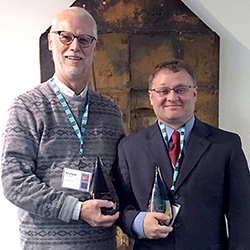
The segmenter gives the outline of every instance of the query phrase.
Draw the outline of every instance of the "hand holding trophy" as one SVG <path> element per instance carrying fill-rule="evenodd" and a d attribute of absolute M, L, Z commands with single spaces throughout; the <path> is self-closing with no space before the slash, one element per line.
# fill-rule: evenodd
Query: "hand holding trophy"
<path fill-rule="evenodd" d="M 156 212 L 165 214 L 169 216 L 169 219 L 165 222 L 158 222 L 161 224 L 168 226 L 170 226 L 173 219 L 172 206 L 171 207 L 170 196 L 168 190 L 165 184 L 160 171 L 159 167 L 156 166 L 155 171 L 155 177 L 150 200 L 149 199 L 148 211 L 152 212 Z"/>

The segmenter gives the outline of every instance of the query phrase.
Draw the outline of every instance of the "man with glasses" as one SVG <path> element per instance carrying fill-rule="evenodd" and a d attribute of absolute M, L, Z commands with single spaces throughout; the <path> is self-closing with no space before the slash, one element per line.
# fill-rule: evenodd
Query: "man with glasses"
<path fill-rule="evenodd" d="M 119 224 L 125 233 L 135 238 L 134 249 L 177 250 L 197 250 L 214 249 L 246 250 L 250 247 L 250 176 L 246 160 L 242 150 L 239 136 L 235 134 L 218 129 L 202 122 L 193 115 L 198 91 L 193 71 L 188 64 L 181 60 L 172 60 L 158 64 L 149 77 L 149 98 L 157 118 L 157 123 L 137 133 L 129 136 L 121 140 L 118 147 L 118 166 L 116 180 L 117 188 L 121 203 Z M 172 207 L 172 213 L 166 214 L 162 212 L 167 200 L 163 196 L 167 189 Z M 162 179 L 155 180 L 155 168 L 160 169 Z M 158 180 L 162 181 L 160 186 Z"/>
<path fill-rule="evenodd" d="M 51 29 L 48 39 L 55 67 L 55 73 L 53 77 L 30 91 L 16 98 L 9 110 L 7 122 L 3 137 L 2 160 L 2 180 L 5 196 L 20 209 L 18 213 L 20 223 L 21 245 L 23 249 L 47 249 L 60 250 L 67 249 L 116 250 L 116 228 L 113 224 L 119 216 L 119 211 L 112 215 L 105 215 L 101 212 L 101 208 L 111 208 L 115 205 L 112 201 L 92 199 L 89 193 L 90 181 L 97 157 L 101 158 L 106 172 L 112 174 L 112 169 L 116 161 L 117 146 L 119 141 L 125 134 L 120 112 L 116 104 L 92 90 L 88 87 L 89 75 L 97 43 L 97 29 L 95 20 L 85 9 L 77 7 L 72 7 L 61 12 L 53 20 Z"/>

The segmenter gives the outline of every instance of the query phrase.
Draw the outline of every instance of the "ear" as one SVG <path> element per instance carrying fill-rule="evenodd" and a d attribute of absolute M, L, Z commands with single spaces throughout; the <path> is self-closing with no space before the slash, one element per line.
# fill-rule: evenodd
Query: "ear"
<path fill-rule="evenodd" d="M 50 33 L 49 32 L 47 39 L 48 37 L 48 48 L 51 52 L 52 50 L 52 38 Z"/>
<path fill-rule="evenodd" d="M 197 85 L 194 89 L 194 93 L 193 94 L 195 99 L 195 103 L 197 100 L 198 89 Z"/>
<path fill-rule="evenodd" d="M 98 48 L 99 41 L 97 40 L 94 48 L 94 52 L 98 51 L 97 50 L 97 46 Z"/>
<path fill-rule="evenodd" d="M 150 104 L 153 105 L 152 96 L 152 92 L 150 91 L 148 91 L 149 95 Z"/>

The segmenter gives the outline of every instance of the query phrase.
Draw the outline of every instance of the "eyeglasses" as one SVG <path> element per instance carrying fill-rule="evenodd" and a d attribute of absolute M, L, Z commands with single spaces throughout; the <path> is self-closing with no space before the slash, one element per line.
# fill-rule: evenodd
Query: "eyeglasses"
<path fill-rule="evenodd" d="M 98 40 L 94 37 L 89 35 L 84 34 L 77 36 L 71 33 L 72 32 L 62 31 L 52 31 L 50 32 L 59 35 L 59 40 L 65 45 L 70 45 L 76 37 L 81 47 L 85 48 L 88 47 L 89 47 L 94 40 Z"/>
<path fill-rule="evenodd" d="M 172 90 L 173 90 L 175 94 L 180 95 L 184 94 L 188 92 L 189 88 L 195 88 L 195 86 L 184 85 L 180 85 L 178 86 L 177 86 L 173 88 L 166 87 L 157 89 L 149 89 L 150 91 L 154 91 L 160 95 L 158 96 L 163 96 L 168 95 L 171 91 Z"/>

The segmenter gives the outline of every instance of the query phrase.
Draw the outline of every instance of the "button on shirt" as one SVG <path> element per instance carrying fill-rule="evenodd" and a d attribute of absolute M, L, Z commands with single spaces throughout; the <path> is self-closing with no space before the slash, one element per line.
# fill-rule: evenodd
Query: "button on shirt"
<path fill-rule="evenodd" d="M 143 221 L 147 212 L 141 211 L 135 218 L 132 225 L 132 229 L 135 234 L 140 238 L 146 238 L 145 234 L 144 236 L 143 225 Z M 193 127 L 195 119 L 193 114 L 193 116 L 190 119 L 185 125 L 184 144 L 183 151 L 185 155 L 185 149 L 186 149 L 189 142 L 190 137 L 190 133 Z M 167 139 L 167 149 L 169 150 L 172 145 L 171 137 L 173 132 L 175 131 L 171 128 L 167 126 L 166 125 Z M 158 121 L 158 124 L 160 128 L 160 121 Z M 180 133 L 180 129 L 176 130 Z"/>

